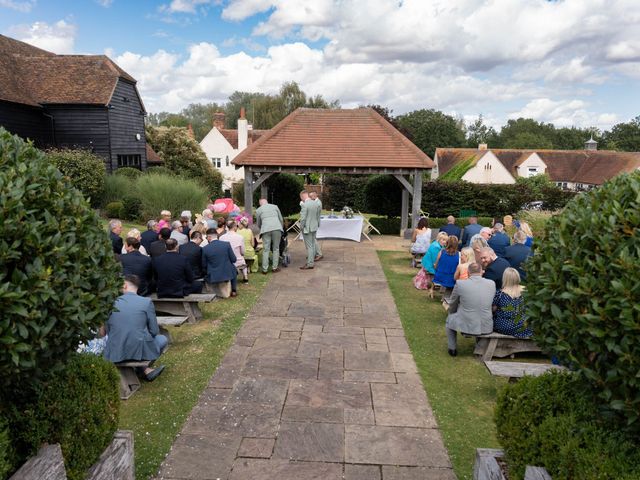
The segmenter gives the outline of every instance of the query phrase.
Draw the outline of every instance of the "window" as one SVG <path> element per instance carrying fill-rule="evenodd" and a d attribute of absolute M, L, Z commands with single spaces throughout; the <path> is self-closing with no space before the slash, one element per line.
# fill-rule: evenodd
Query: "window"
<path fill-rule="evenodd" d="M 212 157 L 211 159 L 214 167 L 219 168 L 217 169 L 221 168 L 221 158 L 217 157 Z"/>
<path fill-rule="evenodd" d="M 141 169 L 141 154 L 134 154 L 132 155 L 117 155 L 117 164 L 118 168 L 127 167 Z"/>
<path fill-rule="evenodd" d="M 534 176 L 538 174 L 538 168 L 536 167 L 529 167 L 528 170 L 528 177 L 530 177 Z"/>
<path fill-rule="evenodd" d="M 230 166 L 230 161 L 228 156 L 226 156 L 226 160 L 225 164 L 227 167 Z"/>

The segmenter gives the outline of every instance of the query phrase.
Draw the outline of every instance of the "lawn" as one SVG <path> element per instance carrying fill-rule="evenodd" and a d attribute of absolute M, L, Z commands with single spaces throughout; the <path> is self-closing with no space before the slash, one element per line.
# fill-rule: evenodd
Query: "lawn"
<path fill-rule="evenodd" d="M 134 431 L 136 479 L 145 480 L 154 476 L 202 391 L 215 371 L 238 330 L 267 283 L 268 277 L 260 275 L 251 275 L 249 284 L 239 284 L 239 294 L 236 298 L 217 301 L 203 308 L 204 320 L 194 325 L 187 324 L 170 330 L 173 341 L 169 349 L 157 362 L 168 367 L 154 383 L 144 383 L 141 389 L 128 400 L 121 403 L 119 428 Z"/>
<path fill-rule="evenodd" d="M 507 380 L 491 377 L 482 363 L 475 359 L 472 353 L 474 345 L 474 339 L 458 338 L 458 357 L 452 358 L 448 355 L 445 328 L 446 313 L 438 301 L 429 299 L 424 291 L 413 289 L 412 278 L 418 271 L 410 267 L 407 252 L 378 251 L 379 257 L 401 318 L 405 333 L 440 428 L 456 474 L 460 480 L 472 478 L 473 465 L 476 447 L 498 448 L 493 411 L 498 390 Z"/>

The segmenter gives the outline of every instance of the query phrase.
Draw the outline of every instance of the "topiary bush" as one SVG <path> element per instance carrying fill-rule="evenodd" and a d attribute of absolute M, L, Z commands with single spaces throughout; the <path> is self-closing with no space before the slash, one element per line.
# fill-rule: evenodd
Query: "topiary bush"
<path fill-rule="evenodd" d="M 110 243 L 99 218 L 80 192 L 69 184 L 43 153 L 21 139 L 0 128 L 0 254 L 0 356 L 0 401 L 11 395 L 15 387 L 34 382 L 43 371 L 62 366 L 78 343 L 92 336 L 90 331 L 99 327 L 110 314 L 120 286 L 119 266 L 113 255 Z"/>
<path fill-rule="evenodd" d="M 13 434 L 13 439 L 19 458 L 15 465 L 18 466 L 36 453 L 43 443 L 60 443 L 64 458 L 68 477 L 72 480 L 80 480 L 84 478 L 86 470 L 96 461 L 111 441 L 117 428 L 119 416 L 119 375 L 113 364 L 96 355 L 88 354 L 73 354 L 63 369 L 47 377 L 43 383 L 33 390 L 29 399 L 24 403 L 9 406 L 7 415 Z"/>
<path fill-rule="evenodd" d="M 531 325 L 536 334 L 536 342 L 547 352 L 558 357 L 563 363 L 576 369 L 582 377 L 591 383 L 602 403 L 624 416 L 636 429 L 640 428 L 640 376 L 640 283 L 637 278 L 640 261 L 640 172 L 618 176 L 598 189 L 580 195 L 570 202 L 562 213 L 548 220 L 546 241 L 534 244 L 536 253 L 528 264 L 527 288 L 525 295 Z"/>
<path fill-rule="evenodd" d="M 193 180 L 173 176 L 155 175 L 143 175 L 135 182 L 135 190 L 141 201 L 140 214 L 142 218 L 156 218 L 162 210 L 166 209 L 177 215 L 184 210 L 195 212 L 202 211 L 208 203 L 207 191 L 201 184 Z"/>
<path fill-rule="evenodd" d="M 129 167 L 121 167 L 117 169 L 116 169 L 114 173 L 114 175 L 127 177 L 128 178 L 134 180 L 138 178 L 139 176 L 143 174 L 141 170 L 135 168 Z"/>
<path fill-rule="evenodd" d="M 120 219 L 124 218 L 125 211 L 123 202 L 119 201 L 109 203 L 105 207 L 105 213 L 107 217 L 111 218 Z"/>
<path fill-rule="evenodd" d="M 523 479 L 526 465 L 545 466 L 554 480 L 578 479 L 583 480 L 608 479 L 612 480 L 640 478 L 640 455 L 637 444 L 631 436 L 619 430 L 601 416 L 589 385 L 578 375 L 552 372 L 538 377 L 525 377 L 514 384 L 507 384 L 498 396 L 495 414 L 498 438 L 505 451 L 509 469 L 509 477 L 513 480 Z"/>
<path fill-rule="evenodd" d="M 105 206 L 110 203 L 120 201 L 132 192 L 134 187 L 133 181 L 129 178 L 125 176 L 115 175 L 108 175 L 105 181 L 105 188 L 102 200 L 102 205 Z"/>
<path fill-rule="evenodd" d="M 274 175 L 265 181 L 268 187 L 268 198 L 269 202 L 277 205 L 284 217 L 300 212 L 300 199 L 299 194 L 304 188 L 304 181 L 302 176 L 283 173 Z M 259 200 L 260 190 L 258 187 L 256 194 Z"/>
<path fill-rule="evenodd" d="M 86 150 L 78 149 L 51 149 L 46 152 L 46 157 L 64 176 L 68 178 L 72 185 L 83 193 L 93 206 L 99 206 L 101 201 L 105 185 L 106 172 L 104 160 L 100 157 Z"/>

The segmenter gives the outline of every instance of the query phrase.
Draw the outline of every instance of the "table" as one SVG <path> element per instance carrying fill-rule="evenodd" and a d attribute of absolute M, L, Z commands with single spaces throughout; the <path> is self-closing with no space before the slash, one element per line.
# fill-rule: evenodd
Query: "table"
<path fill-rule="evenodd" d="M 363 216 L 355 216 L 349 219 L 343 218 L 335 218 L 321 217 L 320 227 L 317 233 L 317 239 L 330 238 L 337 238 L 353 240 L 353 241 L 360 242 L 363 228 Z"/>

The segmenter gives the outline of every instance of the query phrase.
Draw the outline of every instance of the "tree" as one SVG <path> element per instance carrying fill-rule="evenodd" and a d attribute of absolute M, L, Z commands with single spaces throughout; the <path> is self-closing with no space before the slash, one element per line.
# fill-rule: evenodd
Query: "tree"
<path fill-rule="evenodd" d="M 467 146 L 471 148 L 477 148 L 479 144 L 486 144 L 492 148 L 500 147 L 498 134 L 492 126 L 487 126 L 484 122 L 482 114 L 481 113 L 476 120 L 467 127 Z"/>
<path fill-rule="evenodd" d="M 222 197 L 222 177 L 219 171 L 215 170 L 198 143 L 188 134 L 186 128 L 172 127 L 147 127 L 147 141 L 163 160 L 164 166 L 176 174 L 188 178 L 195 179 L 207 188 L 207 194 L 212 198 Z"/>
<path fill-rule="evenodd" d="M 604 137 L 605 146 L 608 149 L 624 151 L 640 151 L 640 116 L 638 116 L 629 122 L 616 124 L 612 127 L 611 131 L 605 132 Z"/>
<path fill-rule="evenodd" d="M 462 147 L 465 143 L 465 134 L 463 129 L 460 124 L 459 120 L 451 116 L 432 109 L 421 109 L 397 117 L 397 121 L 399 126 L 406 129 L 410 132 L 413 143 L 424 152 L 432 158 L 435 153 L 435 149 L 439 147 Z"/>
<path fill-rule="evenodd" d="M 552 149 L 554 144 L 546 137 L 544 135 L 531 132 L 521 132 L 509 138 L 504 144 L 504 148 L 515 149 Z"/>
<path fill-rule="evenodd" d="M 504 148 L 553 148 L 553 143 L 555 131 L 555 127 L 551 124 L 545 124 L 529 118 L 510 119 L 502 128 L 500 132 L 500 142 Z"/>
<path fill-rule="evenodd" d="M 225 111 L 222 105 L 215 103 L 201 104 L 191 104 L 182 110 L 181 114 L 192 126 L 196 141 L 200 142 L 212 128 L 212 122 L 215 113 Z"/>
<path fill-rule="evenodd" d="M 555 149 L 568 150 L 582 150 L 586 141 L 592 136 L 596 141 L 600 141 L 601 135 L 596 127 L 588 128 L 564 127 L 555 129 L 553 141 L 553 146 Z"/>
<path fill-rule="evenodd" d="M 412 140 L 411 132 L 409 131 L 398 123 L 397 118 L 392 116 L 393 110 L 383 106 L 376 104 L 370 104 L 365 106 L 374 110 L 384 118 L 396 128 L 401 133 L 410 140 Z"/>

